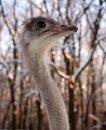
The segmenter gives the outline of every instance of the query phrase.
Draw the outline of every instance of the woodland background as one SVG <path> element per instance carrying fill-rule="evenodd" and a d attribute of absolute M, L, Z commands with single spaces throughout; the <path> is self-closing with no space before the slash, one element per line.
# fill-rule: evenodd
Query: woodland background
<path fill-rule="evenodd" d="M 15 129 L 36 130 L 49 130 L 47 116 L 44 105 L 41 99 L 39 92 L 36 88 L 37 84 L 34 84 L 33 79 L 30 75 L 24 62 L 22 57 L 19 53 L 19 49 L 17 46 L 18 41 L 20 38 L 22 29 L 22 23 L 26 18 L 38 16 L 49 16 L 62 24 L 68 24 L 73 23 L 77 25 L 79 29 L 77 33 L 68 36 L 58 41 L 54 47 L 50 50 L 49 55 L 50 61 L 48 65 L 52 76 L 57 83 L 65 102 L 69 118 L 71 130 L 106 130 L 106 0 L 37 0 L 0 0 L 0 129 L 10 129 L 17 130 Z"/>

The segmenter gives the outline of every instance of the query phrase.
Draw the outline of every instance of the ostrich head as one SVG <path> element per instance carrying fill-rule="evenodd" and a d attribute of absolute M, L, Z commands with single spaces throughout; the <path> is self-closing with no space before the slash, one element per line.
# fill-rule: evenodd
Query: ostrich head
<path fill-rule="evenodd" d="M 42 52 L 43 55 L 43 52 L 47 52 L 53 44 L 56 41 L 63 36 L 65 36 L 77 31 L 79 29 L 76 26 L 72 25 L 67 25 L 69 26 L 58 24 L 60 23 L 56 22 L 52 19 L 47 18 L 43 17 L 34 17 L 36 18 L 31 18 L 25 21 L 24 24 L 24 40 L 31 50 L 31 52 L 38 52 L 38 51 Z"/>

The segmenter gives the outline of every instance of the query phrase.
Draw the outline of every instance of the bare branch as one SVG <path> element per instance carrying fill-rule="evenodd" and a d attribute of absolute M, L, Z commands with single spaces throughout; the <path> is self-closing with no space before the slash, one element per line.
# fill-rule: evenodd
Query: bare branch
<path fill-rule="evenodd" d="M 46 12 L 45 11 L 40 5 L 38 5 L 31 0 L 30 0 L 31 4 L 40 10 L 42 14 L 43 13 L 46 14 L 48 17 L 48 13 Z"/>
<path fill-rule="evenodd" d="M 1 61 L 0 60 L 0 65 L 1 65 L 5 68 L 7 69 L 5 70 L 9 70 L 9 66 L 4 63 Z"/>
<path fill-rule="evenodd" d="M 74 22 L 76 23 L 80 22 L 79 21 L 86 12 L 87 12 L 91 5 L 93 1 L 94 0 L 91 0 L 88 5 L 89 6 L 84 7 L 84 3 L 82 3 L 83 8 L 83 12 L 81 13 L 80 11 L 76 18 Z"/>
<path fill-rule="evenodd" d="M 13 10 L 14 20 L 14 29 L 16 35 L 17 29 L 17 24 L 16 11 L 16 0 L 14 0 L 13 6 Z"/>
<path fill-rule="evenodd" d="M 49 13 L 46 0 L 43 0 L 44 5 L 47 13 L 49 14 Z"/>
<path fill-rule="evenodd" d="M 63 78 L 68 80 L 68 79 L 71 77 L 65 74 L 65 73 L 58 69 L 54 63 L 49 62 L 49 64 L 52 68 L 53 66 L 53 68 L 59 76 L 63 77 Z"/>
<path fill-rule="evenodd" d="M 7 27 L 8 30 L 12 38 L 13 44 L 15 45 L 14 30 L 12 30 L 12 28 L 10 26 L 8 21 L 4 12 L 4 9 L 2 4 L 2 0 L 0 0 L 1 10 L 4 22 Z"/>
<path fill-rule="evenodd" d="M 75 83 L 73 79 L 72 79 L 70 75 L 65 74 L 65 73 L 58 69 L 54 63 L 49 62 L 49 65 L 52 66 L 55 71 L 58 75 L 66 80 L 68 80 L 68 82 L 71 82 L 69 83 L 74 84 Z"/>
<path fill-rule="evenodd" d="M 96 47 L 94 48 L 92 48 L 89 53 L 87 60 L 82 66 L 78 68 L 74 75 L 72 77 L 73 80 L 76 81 L 78 77 L 84 69 L 85 69 L 92 59 L 93 55 L 95 51 Z"/>
<path fill-rule="evenodd" d="M 100 43 L 98 43 L 98 44 L 100 48 L 103 52 L 106 57 L 106 52 Z"/>

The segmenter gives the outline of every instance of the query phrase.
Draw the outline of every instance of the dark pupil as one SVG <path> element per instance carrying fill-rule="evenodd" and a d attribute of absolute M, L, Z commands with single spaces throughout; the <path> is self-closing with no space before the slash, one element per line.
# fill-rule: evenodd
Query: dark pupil
<path fill-rule="evenodd" d="M 39 22 L 38 22 L 37 26 L 40 28 L 44 28 L 46 26 L 45 22 L 41 21 Z"/>

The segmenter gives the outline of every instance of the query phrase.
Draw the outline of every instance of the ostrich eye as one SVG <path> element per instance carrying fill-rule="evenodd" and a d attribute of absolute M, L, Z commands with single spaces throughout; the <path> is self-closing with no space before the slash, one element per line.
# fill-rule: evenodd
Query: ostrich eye
<path fill-rule="evenodd" d="M 46 25 L 47 24 L 43 21 L 39 21 L 37 24 L 38 27 L 40 28 L 44 28 Z"/>

